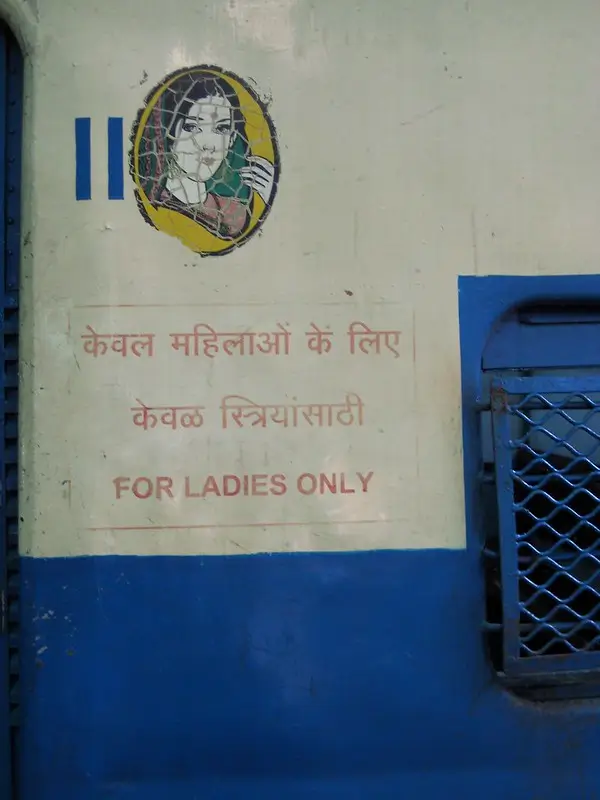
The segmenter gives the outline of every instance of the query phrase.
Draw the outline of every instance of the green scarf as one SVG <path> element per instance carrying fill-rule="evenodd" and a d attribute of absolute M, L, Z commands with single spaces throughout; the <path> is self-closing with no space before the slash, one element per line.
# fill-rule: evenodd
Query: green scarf
<path fill-rule="evenodd" d="M 241 181 L 240 169 L 247 165 L 245 144 L 241 136 L 236 132 L 233 144 L 230 148 L 226 157 L 212 178 L 208 179 L 205 184 L 208 192 L 221 197 L 234 197 L 243 201 L 248 201 L 250 196 L 250 188 Z"/>

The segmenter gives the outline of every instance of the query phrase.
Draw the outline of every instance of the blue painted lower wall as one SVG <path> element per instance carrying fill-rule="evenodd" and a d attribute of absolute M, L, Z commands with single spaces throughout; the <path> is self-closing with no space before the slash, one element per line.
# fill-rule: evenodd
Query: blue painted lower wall
<path fill-rule="evenodd" d="M 496 686 L 481 649 L 478 569 L 466 551 L 427 551 L 220 557 L 94 557 L 63 559 L 23 559 L 23 607 L 21 779 L 23 800 L 148 800 L 338 798 L 589 800 L 600 797 L 600 715 L 596 704 L 583 703 L 550 710 L 515 701 Z"/>

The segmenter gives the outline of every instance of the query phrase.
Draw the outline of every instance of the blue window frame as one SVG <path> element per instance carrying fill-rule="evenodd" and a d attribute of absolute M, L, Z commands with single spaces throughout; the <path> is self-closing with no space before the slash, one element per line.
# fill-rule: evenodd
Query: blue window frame
<path fill-rule="evenodd" d="M 600 276 L 577 275 L 554 277 L 467 277 L 459 279 L 465 490 L 468 550 L 481 566 L 481 616 L 486 653 L 499 681 L 518 694 L 531 699 L 566 699 L 578 697 L 600 697 L 600 346 Z"/>

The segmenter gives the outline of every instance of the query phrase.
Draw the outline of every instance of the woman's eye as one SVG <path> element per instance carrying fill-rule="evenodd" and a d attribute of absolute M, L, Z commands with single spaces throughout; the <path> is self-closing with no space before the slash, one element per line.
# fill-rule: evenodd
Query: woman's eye
<path fill-rule="evenodd" d="M 203 131 L 202 130 L 197 124 L 188 122 L 183 124 L 183 130 L 190 133 L 200 133 Z"/>
<path fill-rule="evenodd" d="M 221 135 L 228 135 L 231 133 L 231 129 L 228 125 L 224 124 L 223 125 L 219 125 L 215 127 L 215 133 Z"/>

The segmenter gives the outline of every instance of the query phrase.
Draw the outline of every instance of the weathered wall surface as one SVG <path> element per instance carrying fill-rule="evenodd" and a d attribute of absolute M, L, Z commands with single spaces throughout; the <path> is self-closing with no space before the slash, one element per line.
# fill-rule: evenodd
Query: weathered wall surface
<path fill-rule="evenodd" d="M 599 124 L 595 77 L 600 58 L 594 45 L 595 4 L 577 3 L 577 14 L 557 3 L 544 6 L 543 25 L 538 2 L 498 7 L 491 3 L 373 3 L 366 9 L 299 2 L 200 4 L 180 0 L 174 7 L 132 1 L 125 17 L 120 4 L 46 3 L 39 16 L 30 105 L 32 149 L 24 291 L 34 311 L 23 337 L 33 365 L 26 381 L 35 401 L 24 401 L 24 463 L 27 483 L 23 551 L 41 556 L 117 553 L 205 553 L 464 546 L 456 282 L 457 274 L 543 274 L 595 270 L 598 256 L 596 147 Z M 202 224 L 191 221 L 183 242 L 144 223 L 132 195 L 136 184 L 126 172 L 123 200 L 108 200 L 107 119 L 122 116 L 126 140 L 148 93 L 176 69 L 204 63 L 231 70 L 266 98 L 280 153 L 279 185 L 260 233 L 221 257 L 200 257 L 190 249 L 201 245 Z M 327 423 L 327 408 L 286 427 L 283 420 L 222 426 L 222 398 L 238 394 L 261 406 L 343 404 L 354 393 L 365 406 L 350 424 Z M 174 350 L 170 333 L 190 333 L 198 323 L 221 334 L 290 332 L 280 352 L 249 352 L 250 338 L 228 352 L 203 351 L 204 339 L 195 339 L 199 357 Z M 286 475 L 287 491 L 281 495 L 191 497 L 210 475 Z M 133 419 L 138 400 L 147 406 L 203 406 L 203 427 L 137 427 Z M 75 200 L 74 119 L 91 118 L 91 200 Z M 107 338 L 108 354 L 86 353 L 88 326 L 101 335 L 154 333 L 152 355 L 121 354 L 124 345 Z M 336 475 L 337 489 L 304 495 L 296 483 L 302 473 Z M 152 479 L 147 500 L 112 484 L 118 476 Z M 167 168 L 148 161 L 142 146 L 136 167 L 146 188 Z M 330 352 L 308 349 L 311 323 L 332 334 Z M 347 336 L 353 322 L 390 336 L 368 339 Z M 250 157 L 257 156 L 268 129 L 249 128 Z M 163 208 L 162 226 L 183 232 L 179 211 Z M 174 490 L 157 498 L 156 476 L 172 478 Z M 260 109 L 241 99 L 246 122 L 254 125 Z M 342 474 L 355 494 L 338 493 Z M 363 492 L 357 473 L 373 476 Z M 146 142 L 146 149 L 169 147 L 167 142 Z M 149 109 L 148 129 L 155 125 L 156 109 Z"/>

